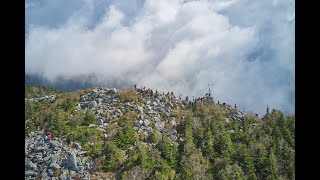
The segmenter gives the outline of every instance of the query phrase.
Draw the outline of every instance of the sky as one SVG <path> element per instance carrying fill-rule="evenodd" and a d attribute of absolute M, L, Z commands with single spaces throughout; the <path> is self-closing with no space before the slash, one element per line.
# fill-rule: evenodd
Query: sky
<path fill-rule="evenodd" d="M 86 76 L 96 76 L 98 86 L 132 88 L 134 83 L 139 87 L 145 86 L 164 92 L 172 91 L 177 95 L 196 97 L 206 95 L 209 86 L 214 99 L 220 103 L 225 102 L 232 105 L 237 104 L 239 109 L 249 112 L 257 112 L 261 117 L 266 111 L 266 107 L 278 109 L 287 114 L 294 114 L 295 110 L 295 0 L 164 0 L 158 1 L 149 0 L 26 0 L 25 5 L 26 14 L 25 35 L 25 74 L 40 74 L 54 84 L 59 78 L 70 79 L 76 79 L 80 82 Z"/>

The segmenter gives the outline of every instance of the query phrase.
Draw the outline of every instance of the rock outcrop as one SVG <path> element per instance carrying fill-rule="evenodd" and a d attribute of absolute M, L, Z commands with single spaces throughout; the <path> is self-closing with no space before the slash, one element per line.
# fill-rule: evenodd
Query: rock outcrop
<path fill-rule="evenodd" d="M 47 140 L 44 131 L 36 131 L 28 134 L 25 138 L 25 179 L 33 179 L 37 178 L 42 179 L 64 179 L 62 180 L 70 179 L 74 179 L 75 175 L 79 175 L 83 179 L 90 179 L 89 172 L 92 168 L 92 162 L 91 158 L 85 156 L 85 152 L 81 150 L 81 146 L 77 143 L 68 144 L 62 139 L 54 137 L 52 141 Z"/>

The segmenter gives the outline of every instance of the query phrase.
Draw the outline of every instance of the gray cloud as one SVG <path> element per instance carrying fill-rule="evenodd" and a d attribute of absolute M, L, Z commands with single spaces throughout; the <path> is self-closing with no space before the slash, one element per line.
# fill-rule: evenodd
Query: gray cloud
<path fill-rule="evenodd" d="M 278 1 L 228 0 L 218 1 L 214 0 L 184 1 L 179 0 L 145 1 L 138 0 L 127 3 L 120 1 L 84 0 L 79 2 L 52 1 L 43 1 L 42 6 L 36 5 L 32 6 L 28 0 L 26 4 L 26 13 L 28 33 L 26 37 L 26 74 L 39 73 L 53 82 L 58 77 L 71 78 L 94 73 L 101 85 L 117 84 L 125 87 L 136 83 L 140 86 L 147 86 L 164 91 L 173 91 L 179 94 L 194 96 L 203 96 L 206 92 L 209 83 L 216 100 L 232 104 L 236 104 L 242 109 L 253 111 L 264 114 L 267 105 L 273 108 L 282 110 L 287 113 L 294 113 L 294 95 L 295 91 L 294 82 L 294 0 Z M 59 6 L 61 14 L 56 19 L 50 15 Z"/>

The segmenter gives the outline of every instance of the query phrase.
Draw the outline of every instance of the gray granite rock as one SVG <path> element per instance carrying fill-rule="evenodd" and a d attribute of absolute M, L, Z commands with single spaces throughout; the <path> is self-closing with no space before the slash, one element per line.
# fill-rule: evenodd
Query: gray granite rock
<path fill-rule="evenodd" d="M 88 128 L 89 127 L 96 127 L 96 125 L 94 124 L 89 124 Z"/>
<path fill-rule="evenodd" d="M 72 143 L 72 147 L 76 149 L 81 149 L 81 145 L 79 143 L 73 142 Z"/>
<path fill-rule="evenodd" d="M 37 169 L 37 165 L 35 164 L 31 161 L 27 161 L 25 164 L 25 168 L 28 170 L 32 170 L 33 171 Z"/>
<path fill-rule="evenodd" d="M 48 149 L 48 147 L 46 146 L 38 146 L 34 148 L 34 152 L 41 152 Z"/>
<path fill-rule="evenodd" d="M 161 101 L 157 98 L 154 98 L 154 100 L 158 105 L 160 102 Z"/>
<path fill-rule="evenodd" d="M 53 174 L 54 170 L 52 168 L 48 168 L 47 171 L 47 172 L 49 176 L 53 176 Z"/>
<path fill-rule="evenodd" d="M 64 161 L 64 165 L 67 169 L 75 171 L 78 171 L 79 169 L 77 164 L 77 160 L 76 155 L 74 152 L 73 152 L 69 153 L 69 154 L 68 158 Z"/>
<path fill-rule="evenodd" d="M 159 121 L 155 123 L 155 126 L 158 131 L 162 132 L 164 128 L 164 122 L 160 121 Z"/>
<path fill-rule="evenodd" d="M 26 171 L 25 172 L 25 176 L 29 176 L 34 177 L 37 175 L 37 172 L 30 170 Z"/>
<path fill-rule="evenodd" d="M 50 177 L 46 171 L 43 171 L 41 174 L 41 180 L 46 180 L 50 179 Z M 53 173 L 52 172 L 52 174 L 53 174 Z"/>
<path fill-rule="evenodd" d="M 175 124 L 176 126 L 176 123 L 175 118 L 171 118 L 173 119 L 169 120 L 169 123 L 174 126 Z"/>
<path fill-rule="evenodd" d="M 152 128 L 149 126 L 150 127 L 146 127 L 146 132 L 149 134 L 153 133 L 152 132 Z"/>
<path fill-rule="evenodd" d="M 134 124 L 134 127 L 140 127 L 141 126 L 139 122 L 140 121 L 136 121 Z"/>
<path fill-rule="evenodd" d="M 137 106 L 137 109 L 139 113 L 143 113 L 143 107 L 139 106 Z"/>
<path fill-rule="evenodd" d="M 49 143 L 52 148 L 57 147 L 61 147 L 61 145 L 58 141 L 54 140 L 51 140 L 53 141 L 49 141 L 51 142 Z"/>
<path fill-rule="evenodd" d="M 176 141 L 177 140 L 177 136 L 173 135 L 171 135 L 170 138 L 172 141 Z"/>
<path fill-rule="evenodd" d="M 160 121 L 160 117 L 156 117 L 158 116 L 154 117 L 154 121 L 156 122 Z"/>
<path fill-rule="evenodd" d="M 98 119 L 96 122 L 97 125 L 103 125 L 103 120 L 102 119 Z"/>
<path fill-rule="evenodd" d="M 89 109 L 93 109 L 97 108 L 97 102 L 95 101 L 88 101 L 87 104 L 87 108 Z"/>
<path fill-rule="evenodd" d="M 67 180 L 67 176 L 65 174 L 61 174 L 59 178 L 62 180 Z"/>
<path fill-rule="evenodd" d="M 150 125 L 150 121 L 146 119 L 143 121 L 143 125 L 145 126 L 149 126 Z"/>
<path fill-rule="evenodd" d="M 234 130 L 230 130 L 227 132 L 231 133 L 235 133 L 235 131 Z"/>
<path fill-rule="evenodd" d="M 119 90 L 115 88 L 111 88 L 113 89 L 110 89 L 109 93 L 114 94 L 118 93 Z"/>
<path fill-rule="evenodd" d="M 152 110 L 150 110 L 146 113 L 149 114 L 154 114 L 154 111 Z"/>

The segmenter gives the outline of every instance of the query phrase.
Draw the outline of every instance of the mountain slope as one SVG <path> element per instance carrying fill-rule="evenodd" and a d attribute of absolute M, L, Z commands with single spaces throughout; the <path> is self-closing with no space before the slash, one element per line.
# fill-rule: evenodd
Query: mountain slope
<path fill-rule="evenodd" d="M 29 142 L 26 151 L 27 157 L 26 161 L 42 166 L 42 171 L 35 173 L 37 168 L 26 168 L 29 177 L 42 176 L 66 176 L 96 179 L 100 178 L 123 179 L 278 179 L 295 179 L 295 116 L 286 116 L 278 110 L 272 110 L 259 119 L 256 115 L 240 111 L 226 104 L 216 104 L 211 97 L 207 96 L 197 100 L 181 99 L 172 93 L 153 92 L 147 89 L 120 89 L 99 87 L 75 92 L 65 92 L 45 91 L 47 96 L 39 101 L 35 98 L 37 93 L 43 95 L 43 91 L 29 91 L 26 101 L 26 138 Z M 58 156 L 58 161 L 51 163 L 52 166 L 43 165 L 44 159 L 28 158 L 40 144 L 30 140 L 35 135 L 41 138 L 43 133 L 50 132 L 63 147 L 71 147 L 63 153 L 69 152 L 68 156 L 60 156 L 61 152 L 52 151 L 52 155 L 42 155 L 50 158 Z M 65 162 L 74 163 L 74 159 L 78 160 L 77 167 L 64 164 Z M 88 159 L 88 165 L 81 164 L 83 158 Z M 56 163 L 58 168 L 54 168 L 53 163 Z M 48 148 L 53 146 L 45 144 Z"/>

